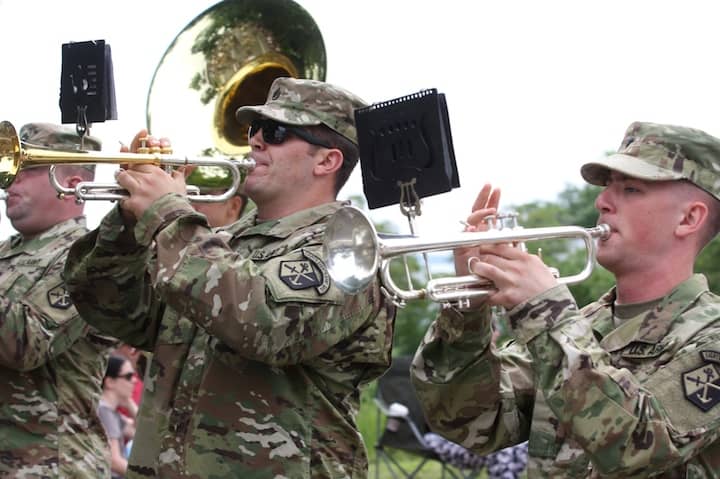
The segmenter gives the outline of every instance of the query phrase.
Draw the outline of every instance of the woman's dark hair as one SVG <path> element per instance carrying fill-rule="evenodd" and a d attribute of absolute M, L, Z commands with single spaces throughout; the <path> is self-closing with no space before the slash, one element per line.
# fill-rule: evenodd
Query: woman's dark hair
<path fill-rule="evenodd" d="M 106 378 L 117 378 L 119 375 L 123 365 L 123 364 L 129 360 L 121 356 L 111 355 L 109 358 L 107 366 L 103 380 L 103 386 Z"/>

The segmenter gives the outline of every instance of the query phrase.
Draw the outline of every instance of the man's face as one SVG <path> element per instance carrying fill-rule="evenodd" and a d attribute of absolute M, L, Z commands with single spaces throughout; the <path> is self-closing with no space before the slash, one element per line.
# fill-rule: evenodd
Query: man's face
<path fill-rule="evenodd" d="M 263 137 L 261 129 L 249 139 L 252 149 L 250 156 L 256 161 L 256 166 L 248 175 L 243 186 L 243 191 L 260 206 L 264 203 L 283 201 L 292 202 L 295 195 L 303 195 L 312 189 L 314 179 L 313 170 L 316 163 L 315 156 L 317 149 L 305 141 L 293 135 L 289 135 L 281 144 L 266 143 Z"/>
<path fill-rule="evenodd" d="M 11 186 L 7 189 L 6 214 L 15 229 L 24 236 L 33 236 L 49 228 L 57 222 L 58 210 L 61 206 L 55 189 L 51 186 L 48 175 L 49 165 L 25 169 L 20 171 Z"/>
<path fill-rule="evenodd" d="M 672 181 L 650 182 L 626 176 L 616 172 L 611 172 L 605 188 L 597 197 L 595 205 L 600 214 L 598 223 L 608 223 L 612 232 L 607 239 L 599 242 L 597 257 L 598 262 L 617 276 L 627 272 L 641 272 L 651 268 L 670 254 L 674 231 L 682 214 L 681 207 L 683 202 L 678 200 L 684 186 L 680 182 Z"/>

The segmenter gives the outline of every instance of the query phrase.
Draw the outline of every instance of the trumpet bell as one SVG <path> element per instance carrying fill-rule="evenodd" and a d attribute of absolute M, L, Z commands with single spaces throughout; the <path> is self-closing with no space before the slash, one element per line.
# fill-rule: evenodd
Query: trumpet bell
<path fill-rule="evenodd" d="M 323 246 L 324 256 L 329 273 L 338 287 L 343 291 L 350 294 L 354 294 L 364 289 L 376 274 L 379 266 L 379 251 L 378 236 L 374 226 L 362 211 L 352 206 L 348 206 L 341 209 L 331 217 L 326 226 L 325 239 Z"/>
<path fill-rule="evenodd" d="M 0 124 L 0 188 L 5 189 L 10 186 L 16 175 L 20 167 L 22 153 L 19 138 L 15 128 L 9 121 L 2 121 Z"/>
<path fill-rule="evenodd" d="M 321 80 L 325 79 L 326 61 L 325 47 L 319 29 L 310 15 L 299 5 L 290 0 L 225 0 L 207 9 L 190 22 L 175 38 L 165 52 L 154 73 L 148 94 L 146 108 L 148 129 L 154 134 L 172 134 L 174 149 L 196 155 L 220 152 L 225 155 L 240 155 L 249 151 L 247 135 L 248 125 L 241 125 L 234 116 L 239 106 L 263 104 L 272 83 L 276 78 L 286 76 Z"/>

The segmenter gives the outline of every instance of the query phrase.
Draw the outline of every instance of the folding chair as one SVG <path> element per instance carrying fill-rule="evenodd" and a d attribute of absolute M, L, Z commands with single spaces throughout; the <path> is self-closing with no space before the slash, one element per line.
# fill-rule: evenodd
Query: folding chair
<path fill-rule="evenodd" d="M 409 372 L 412 356 L 395 357 L 390 368 L 379 380 L 375 402 L 378 408 L 377 429 L 380 435 L 375 446 L 376 457 L 375 462 L 375 479 L 384 479 L 389 476 L 380 476 L 381 465 L 385 467 L 393 479 L 400 477 L 411 479 L 416 477 L 429 463 L 435 462 L 441 465 L 441 478 L 449 477 L 455 479 L 467 479 L 477 477 L 482 469 L 482 459 L 467 450 L 468 457 L 475 459 L 474 464 L 466 467 L 452 464 L 443 458 L 425 437 L 429 430 L 411 382 Z M 396 451 L 414 457 L 412 469 L 408 469 L 408 464 L 403 465 L 397 456 Z M 381 424 L 385 418 L 385 427 Z"/>

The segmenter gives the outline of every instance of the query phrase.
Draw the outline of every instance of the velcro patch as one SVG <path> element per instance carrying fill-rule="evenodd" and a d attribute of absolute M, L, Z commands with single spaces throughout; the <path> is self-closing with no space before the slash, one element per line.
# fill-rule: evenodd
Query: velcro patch
<path fill-rule="evenodd" d="M 325 265 L 322 259 L 313 253 L 308 249 L 303 249 L 302 251 L 304 256 L 312 262 L 316 271 L 317 271 L 320 282 L 317 288 L 317 293 L 323 295 L 328 291 L 330 287 L 330 280 L 329 274 Z"/>
<path fill-rule="evenodd" d="M 57 309 L 61 309 L 65 310 L 70 308 L 72 304 L 70 296 L 65 286 L 61 284 L 47 291 L 47 299 L 50 306 Z"/>
<path fill-rule="evenodd" d="M 313 268 L 312 263 L 308 260 L 296 260 L 294 261 L 281 261 L 280 268 L 279 277 L 287 286 L 294 290 L 298 290 L 305 289 L 317 286 L 322 284 L 316 272 Z"/>
<path fill-rule="evenodd" d="M 315 287 L 318 293 L 322 295 L 328 291 L 330 284 L 326 268 L 322 260 L 308 250 L 302 249 L 305 259 L 301 260 L 285 261 L 280 262 L 280 266 L 279 277 L 288 287 L 294 290 L 301 290 Z"/>
<path fill-rule="evenodd" d="M 708 411 L 720 402 L 720 370 L 716 364 L 706 363 L 703 365 L 690 371 L 683 373 L 682 380 L 686 399 L 696 406 L 704 412 Z"/>

